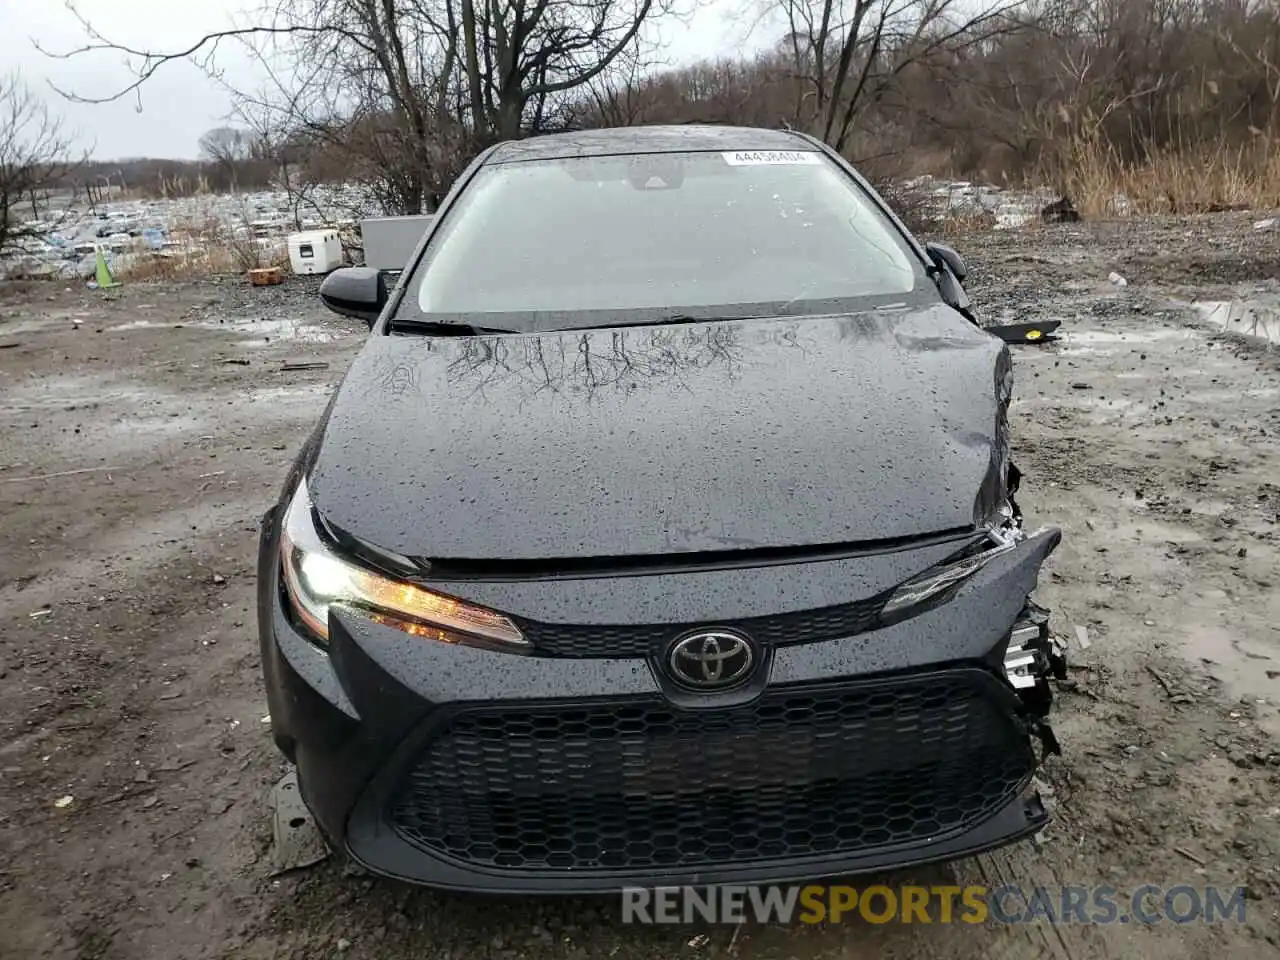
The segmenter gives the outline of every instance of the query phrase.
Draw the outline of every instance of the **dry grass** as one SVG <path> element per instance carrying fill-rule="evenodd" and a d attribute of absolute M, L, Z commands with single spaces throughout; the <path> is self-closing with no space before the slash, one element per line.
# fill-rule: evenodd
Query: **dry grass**
<path fill-rule="evenodd" d="M 994 229 L 997 223 L 995 215 L 987 211 L 978 211 L 977 210 L 952 213 L 938 220 L 934 231 L 941 236 L 962 236 Z"/>
<path fill-rule="evenodd" d="M 1280 205 L 1280 154 L 1268 136 L 1259 133 L 1251 144 L 1233 147 L 1222 143 L 1210 146 L 1149 148 L 1145 161 L 1131 163 L 1121 158 L 1113 147 L 1099 139 L 1081 139 L 1069 144 L 1057 172 L 1047 180 L 1059 184 L 1086 218 L 1152 214 L 1182 214 L 1237 209 L 1269 209 Z"/>
<path fill-rule="evenodd" d="M 883 180 L 874 184 L 876 190 L 912 233 L 921 236 L 963 235 L 993 228 L 997 221 L 995 215 L 985 210 L 961 206 L 951 210 L 941 209 L 938 199 L 930 188 L 911 187 L 901 181 Z"/>
<path fill-rule="evenodd" d="M 230 247 L 213 247 L 187 252 L 161 254 L 157 253 L 141 255 L 117 273 L 117 279 L 136 282 L 151 280 L 176 280 L 218 275 L 245 275 L 251 267 L 245 266 L 240 252 Z M 288 256 L 269 256 L 264 253 L 253 267 L 288 267 Z"/>
<path fill-rule="evenodd" d="M 924 233 L 937 231 L 940 227 L 941 218 L 938 211 L 936 200 L 928 189 L 920 189 L 909 186 L 901 180 L 884 178 L 874 181 L 873 185 L 875 189 L 894 212 L 913 233 Z"/>
<path fill-rule="evenodd" d="M 225 250 L 215 249 L 191 252 L 142 254 L 117 272 L 117 280 L 136 282 L 152 280 L 179 280 L 212 275 L 244 272 L 237 267 L 234 256 Z"/>
<path fill-rule="evenodd" d="M 167 250 L 137 254 L 119 273 L 119 279 L 133 281 L 185 279 L 220 274 L 244 274 L 254 268 L 287 265 L 287 253 L 262 248 L 246 231 L 237 232 L 233 227 L 215 219 L 201 221 L 193 220 L 178 221 L 169 231 L 169 238 L 175 244 Z"/>

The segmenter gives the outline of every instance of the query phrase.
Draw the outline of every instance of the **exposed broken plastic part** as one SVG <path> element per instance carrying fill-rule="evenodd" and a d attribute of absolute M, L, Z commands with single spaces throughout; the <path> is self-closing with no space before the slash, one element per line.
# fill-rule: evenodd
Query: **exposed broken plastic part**
<path fill-rule="evenodd" d="M 1040 743 L 1042 759 L 1050 754 L 1061 755 L 1061 746 L 1052 728 L 1046 720 L 1053 697 L 1048 680 L 1051 675 L 1062 680 L 1065 676 L 1065 659 L 1061 648 L 1049 633 L 1049 612 L 1028 597 L 1025 607 L 1011 631 L 1004 657 L 1006 677 L 1028 709 L 1027 729 Z"/>
<path fill-rule="evenodd" d="M 1005 492 L 1011 524 L 1021 531 L 1023 517 L 1014 495 L 1020 490 L 1021 472 L 1011 460 L 1007 464 Z"/>
<path fill-rule="evenodd" d="M 1049 682 L 1051 676 L 1059 680 L 1066 679 L 1065 649 L 1051 635 L 1049 629 L 1049 612 L 1028 597 L 1025 607 L 1011 630 L 1003 661 L 1006 677 L 1033 715 L 1042 720 L 1048 713 L 1053 697 Z M 1054 738 L 1051 752 L 1057 752 L 1057 742 Z"/>
<path fill-rule="evenodd" d="M 1034 688 L 1040 680 L 1050 671 L 1049 651 L 1048 613 L 1029 599 L 1026 608 L 1012 629 L 1004 660 L 1004 664 L 1008 680 L 1015 689 L 1022 690 Z"/>
<path fill-rule="evenodd" d="M 1062 755 L 1062 750 L 1060 744 L 1051 726 L 1041 718 L 1030 725 L 1030 731 L 1040 742 L 1043 753 L 1042 757 L 1049 755 Z"/>

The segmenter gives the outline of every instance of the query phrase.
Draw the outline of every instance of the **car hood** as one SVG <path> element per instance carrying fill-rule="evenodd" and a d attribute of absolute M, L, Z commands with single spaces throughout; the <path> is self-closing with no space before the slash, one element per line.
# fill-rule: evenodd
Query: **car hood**
<path fill-rule="evenodd" d="M 1008 348 L 945 306 L 847 315 L 479 337 L 374 336 L 358 355 L 334 398 L 309 480 L 312 498 L 326 522 L 378 548 L 411 557 L 504 560 L 641 556 L 848 544 L 908 538 L 971 527 L 1002 502 L 1006 411 L 1010 387 Z"/>

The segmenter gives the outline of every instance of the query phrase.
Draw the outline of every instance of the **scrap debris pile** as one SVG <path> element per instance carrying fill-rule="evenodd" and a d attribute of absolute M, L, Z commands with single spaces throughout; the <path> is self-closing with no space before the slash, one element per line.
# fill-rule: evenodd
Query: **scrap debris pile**
<path fill-rule="evenodd" d="M 379 212 L 362 187 L 336 186 L 319 189 L 307 204 L 298 207 L 284 191 L 228 195 L 206 195 L 177 199 L 119 200 L 89 208 L 73 204 L 41 210 L 40 217 L 20 224 L 22 236 L 14 249 L 0 259 L 0 279 L 93 279 L 99 252 L 104 255 L 112 272 L 118 273 L 147 258 L 202 259 L 219 245 L 256 245 L 266 259 L 282 255 L 287 234 L 331 225 L 354 236 L 360 218 Z"/>

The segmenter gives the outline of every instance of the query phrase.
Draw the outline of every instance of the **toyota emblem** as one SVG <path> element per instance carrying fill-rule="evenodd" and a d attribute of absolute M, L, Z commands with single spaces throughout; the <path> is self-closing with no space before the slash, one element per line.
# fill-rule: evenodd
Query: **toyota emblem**
<path fill-rule="evenodd" d="M 755 662 L 753 644 L 745 636 L 723 630 L 705 630 L 689 634 L 674 642 L 668 651 L 667 666 L 673 679 L 682 686 L 698 690 L 725 690 L 739 685 L 751 675 Z"/>

